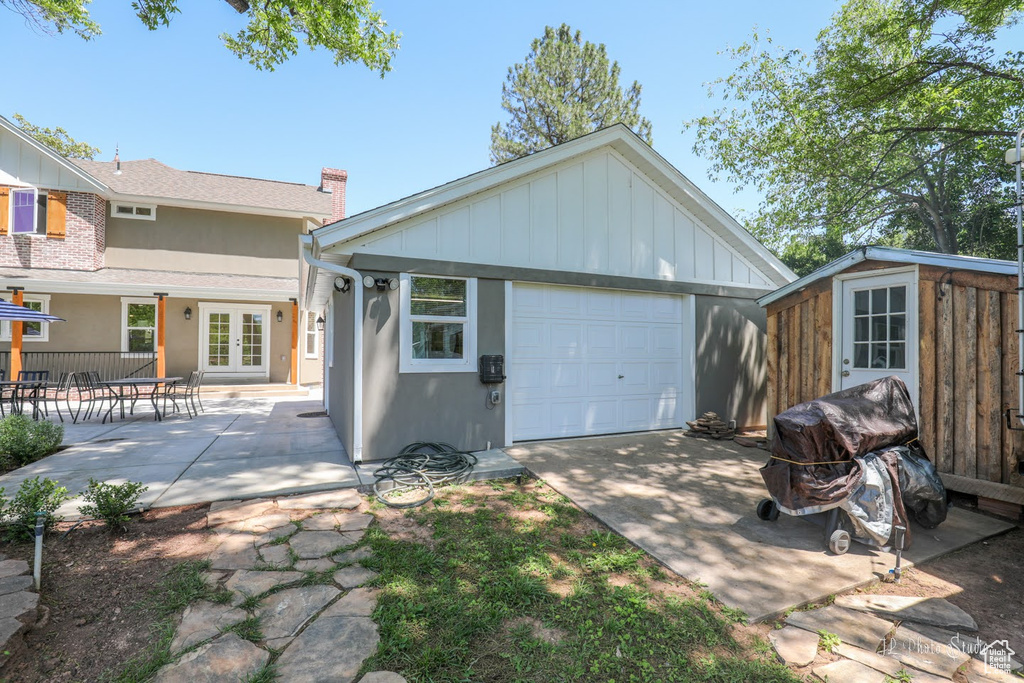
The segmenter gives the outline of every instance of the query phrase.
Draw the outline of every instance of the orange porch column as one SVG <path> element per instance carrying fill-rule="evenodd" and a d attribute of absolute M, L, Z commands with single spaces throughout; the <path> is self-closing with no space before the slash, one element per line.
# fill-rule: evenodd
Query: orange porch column
<path fill-rule="evenodd" d="M 24 323 L 21 321 L 11 321 L 11 339 L 10 380 L 17 380 L 18 374 L 22 369 L 22 360 L 21 355 L 23 343 L 23 335 Z M 23 288 L 13 287 L 12 303 L 18 305 L 23 305 Z"/>
<path fill-rule="evenodd" d="M 165 352 L 166 330 L 166 294 L 155 293 L 158 298 L 157 309 L 157 362 L 156 373 L 158 377 L 166 377 L 166 356 Z"/>
<path fill-rule="evenodd" d="M 294 385 L 298 385 L 298 342 L 299 336 L 298 332 L 299 324 L 299 309 L 296 299 L 291 299 L 292 319 L 291 360 L 291 378 L 290 383 Z"/>

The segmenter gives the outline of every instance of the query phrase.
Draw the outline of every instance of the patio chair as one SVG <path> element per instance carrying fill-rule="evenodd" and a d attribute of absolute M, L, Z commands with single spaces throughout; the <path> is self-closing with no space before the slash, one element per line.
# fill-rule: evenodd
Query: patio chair
<path fill-rule="evenodd" d="M 17 376 L 17 382 L 34 382 L 38 385 L 18 388 L 19 412 L 23 412 L 25 402 L 28 401 L 32 406 L 32 418 L 36 420 L 41 412 L 47 418 L 48 412 L 46 405 L 46 388 L 49 378 L 49 370 L 20 370 Z"/>
<path fill-rule="evenodd" d="M 188 415 L 190 419 L 198 415 L 199 411 L 197 407 L 197 396 L 199 388 L 201 384 L 203 373 L 198 371 L 192 371 L 186 384 L 182 385 L 178 384 L 171 387 L 165 394 L 165 411 L 166 409 L 166 399 L 171 398 L 176 413 L 178 411 L 176 398 L 181 398 L 185 406 Z"/>
<path fill-rule="evenodd" d="M 70 417 L 71 412 L 70 401 L 74 373 L 64 372 L 60 374 L 56 383 L 49 383 L 44 388 L 43 402 L 45 407 L 47 401 L 52 401 L 61 422 L 64 421 L 60 406 L 61 399 L 65 402 Z"/>
<path fill-rule="evenodd" d="M 13 390 L 5 387 L 0 387 L 0 417 L 5 417 L 6 413 L 4 409 L 4 402 L 12 398 Z M 0 382 L 6 381 L 6 369 L 0 368 Z"/>
<path fill-rule="evenodd" d="M 96 402 L 100 403 L 101 408 L 106 396 L 98 379 L 98 372 L 92 371 L 72 373 L 70 382 L 78 399 L 78 407 L 73 416 L 73 423 L 77 423 L 77 419 L 81 416 L 83 407 L 87 405 L 83 419 L 88 421 L 96 407 Z M 71 392 L 69 390 L 68 406 L 69 414 L 71 414 L 70 396 Z"/>

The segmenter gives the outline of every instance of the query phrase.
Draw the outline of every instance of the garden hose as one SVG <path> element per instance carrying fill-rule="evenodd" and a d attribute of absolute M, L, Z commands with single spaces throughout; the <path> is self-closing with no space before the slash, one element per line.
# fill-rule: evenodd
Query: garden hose
<path fill-rule="evenodd" d="M 478 461 L 476 456 L 471 453 L 458 450 L 450 444 L 433 442 L 415 442 L 404 447 L 398 455 L 387 460 L 374 472 L 374 492 L 378 500 L 392 508 L 410 508 L 420 506 L 430 501 L 434 496 L 436 486 L 463 481 Z M 400 503 L 388 500 L 384 494 L 400 494 L 421 489 L 425 496 L 412 502 Z M 380 486 L 382 482 L 392 482 L 391 486 L 381 492 Z"/>

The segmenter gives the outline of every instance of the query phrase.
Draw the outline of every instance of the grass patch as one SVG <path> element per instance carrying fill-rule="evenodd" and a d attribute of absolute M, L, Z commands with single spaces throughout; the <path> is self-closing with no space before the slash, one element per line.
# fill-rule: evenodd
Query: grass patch
<path fill-rule="evenodd" d="M 156 613 L 159 618 L 152 628 L 152 644 L 147 651 L 125 663 L 120 671 L 106 674 L 100 679 L 107 683 L 139 683 L 150 680 L 161 667 L 174 661 L 170 648 L 175 629 L 175 617 L 191 603 L 201 599 L 222 604 L 230 602 L 231 594 L 222 588 L 212 590 L 203 577 L 203 573 L 209 569 L 210 563 L 206 561 L 186 561 L 172 568 L 166 575 L 158 588 L 154 590 L 151 598 L 140 606 Z"/>
<path fill-rule="evenodd" d="M 224 632 L 233 632 L 241 638 L 254 643 L 260 642 L 264 637 L 262 632 L 259 618 L 252 616 L 225 629 Z"/>
<path fill-rule="evenodd" d="M 267 664 L 258 671 L 250 675 L 243 679 L 243 683 L 271 683 L 277 680 L 278 676 L 275 671 L 273 665 Z"/>
<path fill-rule="evenodd" d="M 379 574 L 380 593 L 375 616 L 382 638 L 376 654 L 364 663 L 364 671 L 391 669 L 411 680 L 562 681 L 570 680 L 792 682 L 797 681 L 785 666 L 765 658 L 758 647 L 745 652 L 730 634 L 740 615 L 724 608 L 711 596 L 683 589 L 677 595 L 650 590 L 648 581 L 667 577 L 648 556 L 617 534 L 573 526 L 586 521 L 580 511 L 544 487 L 486 483 L 457 492 L 441 491 L 439 505 L 421 507 L 406 516 L 431 529 L 432 546 L 388 536 L 386 524 L 368 529 L 365 540 L 375 554 L 361 563 Z"/>

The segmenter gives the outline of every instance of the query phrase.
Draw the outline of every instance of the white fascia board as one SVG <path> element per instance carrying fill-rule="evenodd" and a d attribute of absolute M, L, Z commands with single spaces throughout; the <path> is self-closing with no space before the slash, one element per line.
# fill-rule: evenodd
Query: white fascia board
<path fill-rule="evenodd" d="M 29 294 L 38 292 L 49 293 L 86 294 L 120 296 L 153 296 L 155 291 L 165 293 L 169 297 L 240 301 L 265 301 L 286 302 L 295 297 L 297 293 L 274 290 L 249 289 L 241 288 L 187 287 L 162 284 L 88 283 L 84 282 L 20 279 L 16 282 Z"/>
<path fill-rule="evenodd" d="M 368 234 L 451 203 L 580 155 L 604 145 L 611 140 L 635 137 L 623 124 L 617 125 L 494 167 L 477 172 L 465 177 L 325 226 L 315 231 L 316 240 L 322 249 L 329 249 L 333 246 Z"/>
<path fill-rule="evenodd" d="M 94 188 L 105 197 L 109 195 L 111 191 L 109 187 L 50 148 L 26 133 L 4 117 L 0 115 L 0 127 L 2 127 L 44 156 L 52 160 L 79 177 Z"/>
<path fill-rule="evenodd" d="M 289 210 L 214 202 L 168 198 L 151 195 L 133 195 L 116 193 L 110 195 L 109 200 L 117 202 L 155 204 L 162 206 L 217 211 L 255 215 L 316 220 L 316 216 L 311 215 L 311 211 L 301 210 Z"/>

